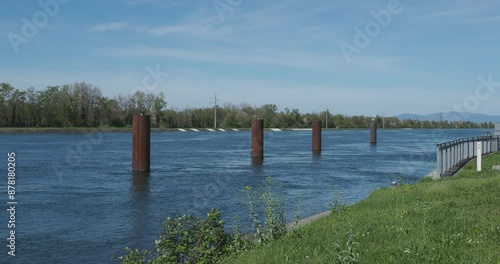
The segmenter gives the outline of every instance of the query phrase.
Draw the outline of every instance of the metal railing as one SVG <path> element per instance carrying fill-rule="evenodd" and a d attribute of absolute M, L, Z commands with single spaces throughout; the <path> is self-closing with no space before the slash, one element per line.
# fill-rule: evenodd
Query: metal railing
<path fill-rule="evenodd" d="M 465 138 L 443 143 L 437 144 L 437 171 L 439 176 L 445 175 L 457 167 L 462 165 L 471 159 L 477 157 L 477 143 L 482 142 L 482 155 L 500 151 L 500 136 L 495 136 L 489 135 L 487 136 Z"/>

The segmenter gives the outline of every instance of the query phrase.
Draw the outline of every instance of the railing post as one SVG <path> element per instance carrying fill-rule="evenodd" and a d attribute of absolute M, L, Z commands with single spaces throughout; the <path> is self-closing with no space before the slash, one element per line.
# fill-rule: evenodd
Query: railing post
<path fill-rule="evenodd" d="M 449 165 L 449 149 L 447 148 L 444 149 L 445 153 L 444 155 L 445 163 L 444 171 L 445 173 L 448 169 Z"/>
<path fill-rule="evenodd" d="M 500 136 L 497 136 L 497 152 L 500 152 Z"/>
<path fill-rule="evenodd" d="M 469 147 L 470 145 L 470 141 L 467 141 L 467 160 L 470 156 L 470 151 Z"/>
<path fill-rule="evenodd" d="M 473 145 L 472 148 L 472 158 L 476 157 L 475 156 L 475 141 L 473 138 L 472 145 Z"/>
<path fill-rule="evenodd" d="M 455 148 L 456 150 L 456 146 L 457 145 L 453 144 L 452 149 L 452 165 L 451 167 L 455 166 L 456 162 L 456 152 Z"/>
<path fill-rule="evenodd" d="M 477 162 L 477 171 L 480 172 L 481 172 L 482 168 L 482 157 L 483 149 L 482 151 L 483 142 L 478 142 L 477 147 L 478 151 Z"/>
<path fill-rule="evenodd" d="M 458 156 L 459 154 L 459 159 L 460 161 L 463 160 L 462 149 L 462 144 L 464 143 L 460 142 L 459 145 L 459 151 Z"/>
<path fill-rule="evenodd" d="M 461 145 L 461 158 L 462 160 L 465 159 L 465 146 L 464 144 L 466 143 L 462 142 Z"/>
<path fill-rule="evenodd" d="M 492 136 L 489 136 L 488 139 L 489 143 L 488 146 L 489 148 L 488 153 L 492 153 L 492 142 L 493 144 Z"/>
<path fill-rule="evenodd" d="M 437 172 L 438 176 L 442 176 L 442 152 L 440 147 L 438 144 L 437 149 Z"/>
<path fill-rule="evenodd" d="M 452 161 L 450 168 L 454 167 L 454 166 L 456 163 L 456 158 L 455 153 L 456 155 L 455 148 L 455 144 L 454 142 L 451 149 Z"/>
<path fill-rule="evenodd" d="M 465 159 L 465 144 L 466 143 L 462 142 L 461 147 L 461 158 L 464 159 Z"/>
<path fill-rule="evenodd" d="M 474 156 L 474 140 L 473 140 L 469 142 L 470 146 L 469 146 L 472 151 L 472 153 L 471 153 L 469 158 L 473 158 Z"/>

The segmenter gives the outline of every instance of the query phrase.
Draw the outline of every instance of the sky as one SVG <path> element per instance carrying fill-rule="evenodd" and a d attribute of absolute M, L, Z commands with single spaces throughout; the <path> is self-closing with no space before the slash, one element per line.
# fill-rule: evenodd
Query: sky
<path fill-rule="evenodd" d="M 50 85 L 61 85 L 84 81 L 99 86 L 105 96 L 127 95 L 139 90 L 165 94 L 168 108 L 211 107 L 216 93 L 219 105 L 247 103 L 258 106 L 268 103 L 276 104 L 279 110 L 297 108 L 304 112 L 320 112 L 328 108 L 330 112 L 351 115 L 395 115 L 405 113 L 425 114 L 455 110 L 495 115 L 500 115 L 500 1 L 474 0 L 444 1 L 378 0 L 348 1 L 324 0 L 320 1 L 208 0 L 54 0 L 26 1 L 4 0 L 0 2 L 0 82 L 7 82 L 19 89 L 35 88 L 42 89 Z"/>

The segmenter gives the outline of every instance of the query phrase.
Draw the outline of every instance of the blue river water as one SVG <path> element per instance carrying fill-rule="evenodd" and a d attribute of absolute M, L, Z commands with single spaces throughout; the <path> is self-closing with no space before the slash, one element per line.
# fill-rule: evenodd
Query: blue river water
<path fill-rule="evenodd" d="M 250 223 L 242 189 L 246 186 L 258 187 L 269 175 L 281 189 L 280 194 L 288 198 L 291 216 L 300 196 L 301 202 L 301 217 L 307 217 L 329 209 L 335 190 L 346 203 L 353 203 L 365 198 L 376 188 L 387 187 L 401 176 L 406 183 L 415 182 L 436 168 L 436 143 L 464 137 L 485 135 L 485 129 L 468 130 L 378 130 L 378 146 L 369 145 L 369 130 L 335 130 L 323 131 L 323 149 L 321 157 L 313 155 L 311 149 L 311 131 L 265 131 L 265 158 L 263 164 L 252 164 L 250 156 L 250 132 L 153 132 L 151 136 L 151 171 L 148 175 L 133 173 L 131 169 L 131 133 L 94 133 L 90 134 L 72 133 L 0 134 L 0 191 L 0 208 L 0 236 L 5 244 L 1 246 L 0 263 L 115 263 L 112 254 L 123 254 L 124 246 L 152 249 L 161 231 L 161 223 L 168 217 L 177 217 L 187 214 L 202 216 L 211 208 L 219 209 L 226 224 L 230 226 L 234 215 L 240 215 L 240 225 L 248 227 Z M 8 257 L 7 239 L 8 235 L 7 152 L 16 152 L 16 257 Z"/>

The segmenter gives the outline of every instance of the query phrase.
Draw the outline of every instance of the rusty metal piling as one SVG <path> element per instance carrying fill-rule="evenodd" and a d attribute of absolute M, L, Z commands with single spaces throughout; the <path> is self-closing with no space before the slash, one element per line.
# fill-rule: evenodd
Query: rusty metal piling
<path fill-rule="evenodd" d="M 313 122 L 312 127 L 312 147 L 313 153 L 315 153 L 320 154 L 322 149 L 322 132 L 321 121 L 317 120 Z"/>
<path fill-rule="evenodd" d="M 375 119 L 373 119 L 371 123 L 370 130 L 370 144 L 375 145 L 377 144 L 377 125 Z"/>
<path fill-rule="evenodd" d="M 150 172 L 150 128 L 151 120 L 149 115 L 133 115 L 132 141 L 132 167 L 133 171 L 146 172 Z"/>
<path fill-rule="evenodd" d="M 252 150 L 251 154 L 252 158 L 262 159 L 264 156 L 264 128 L 263 123 L 264 125 L 263 119 L 259 118 L 256 118 L 252 120 Z"/>

